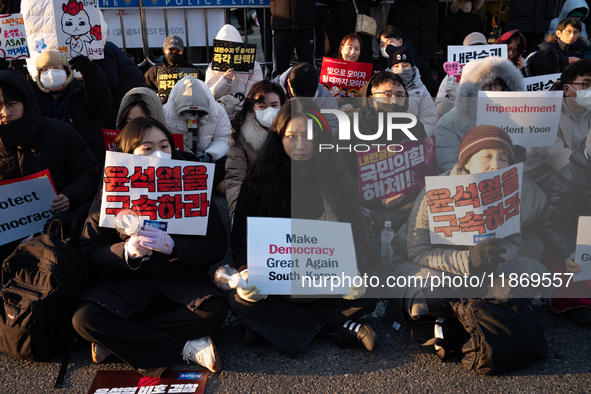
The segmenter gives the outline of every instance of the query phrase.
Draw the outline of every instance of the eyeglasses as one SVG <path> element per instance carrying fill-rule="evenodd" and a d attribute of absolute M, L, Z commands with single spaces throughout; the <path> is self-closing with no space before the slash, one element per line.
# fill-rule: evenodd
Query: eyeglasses
<path fill-rule="evenodd" d="M 571 85 L 581 85 L 583 90 L 589 89 L 591 86 L 591 81 L 582 81 L 584 82 L 574 83 L 575 82 L 568 84 Z"/>
<path fill-rule="evenodd" d="M 6 110 L 10 111 L 11 113 L 16 111 L 19 107 L 21 103 L 22 102 L 15 101 L 13 101 L 3 105 L 0 104 L 0 112 L 2 112 L 6 113 Z"/>
<path fill-rule="evenodd" d="M 495 90 L 502 90 L 504 86 L 502 82 L 498 81 L 494 81 L 496 82 L 488 83 L 482 86 L 482 90 L 486 91 L 491 90 L 494 86 Z"/>
<path fill-rule="evenodd" d="M 390 98 L 394 97 L 399 98 L 405 98 L 406 96 L 406 94 L 401 92 L 397 92 L 395 93 L 391 91 L 385 91 L 381 92 L 378 92 L 372 93 L 372 96 L 379 97 L 385 97 Z"/>
<path fill-rule="evenodd" d="M 562 31 L 563 35 L 565 33 L 568 35 L 573 35 L 577 36 L 581 34 L 579 30 L 575 29 L 575 30 L 566 29 Z"/>

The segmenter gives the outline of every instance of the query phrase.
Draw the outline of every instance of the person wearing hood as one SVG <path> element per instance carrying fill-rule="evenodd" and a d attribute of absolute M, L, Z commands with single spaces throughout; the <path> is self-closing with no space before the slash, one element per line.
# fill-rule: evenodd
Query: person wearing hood
<path fill-rule="evenodd" d="M 561 85 L 564 95 L 564 99 L 560 115 L 559 127 L 555 145 L 547 147 L 537 147 L 531 148 L 528 159 L 525 163 L 524 171 L 532 177 L 547 193 L 551 191 L 554 183 L 554 178 L 557 172 L 569 163 L 569 159 L 574 149 L 586 138 L 591 126 L 591 59 L 585 59 L 572 64 L 566 67 L 561 76 Z"/>
<path fill-rule="evenodd" d="M 214 98 L 206 83 L 191 76 L 186 76 L 176 83 L 170 94 L 169 99 L 163 108 L 167 127 L 171 132 L 183 134 L 185 151 L 190 151 L 197 154 L 204 154 L 209 157 L 209 162 L 215 163 L 214 186 L 225 179 L 225 163 L 229 146 L 229 137 L 231 133 L 231 123 L 225 110 Z"/>
<path fill-rule="evenodd" d="M 284 92 L 280 86 L 267 80 L 263 80 L 253 85 L 244 102 L 243 108 L 237 112 L 232 121 L 232 138 L 225 165 L 226 175 L 224 181 L 226 188 L 225 194 L 227 199 L 229 212 L 233 214 L 235 209 L 242 182 L 258 156 L 268 136 L 269 129 L 281 107 L 286 101 Z"/>
<path fill-rule="evenodd" d="M 194 72 L 198 74 L 198 79 L 204 81 L 205 77 L 202 72 L 191 63 L 185 59 L 183 55 L 184 49 L 184 41 L 178 36 L 174 35 L 170 35 L 165 38 L 163 45 L 163 53 L 162 62 L 149 68 L 144 75 L 146 81 L 147 87 L 158 93 L 160 83 L 158 75 L 158 68 L 163 67 L 172 67 L 191 68 Z M 168 97 L 162 94 L 158 94 L 162 99 L 162 103 L 165 103 Z"/>
<path fill-rule="evenodd" d="M 134 119 L 140 116 L 146 117 L 151 117 L 156 119 L 162 123 L 166 123 L 164 112 L 160 99 L 154 91 L 146 87 L 140 87 L 129 90 L 122 99 L 116 121 L 117 130 L 121 130 Z"/>
<path fill-rule="evenodd" d="M 512 30 L 505 33 L 495 41 L 495 44 L 507 44 L 508 59 L 512 61 L 519 70 L 524 66 L 524 60 L 522 54 L 526 46 L 526 40 L 523 34 L 518 30 Z"/>
<path fill-rule="evenodd" d="M 35 81 L 32 85 L 42 115 L 54 119 L 72 124 L 88 144 L 98 163 L 102 165 L 105 154 L 105 148 L 101 130 L 104 126 L 101 119 L 104 114 L 111 110 L 112 98 L 105 75 L 100 67 L 98 67 L 87 57 L 81 56 L 71 59 L 69 66 L 60 56 L 59 52 L 53 51 L 46 51 L 37 57 L 35 63 L 36 72 Z M 79 71 L 82 76 L 82 81 L 74 78 L 73 70 Z"/>
<path fill-rule="evenodd" d="M 557 29 L 558 24 L 563 20 L 570 18 L 574 18 L 582 23 L 582 28 L 580 33 L 580 37 L 585 40 L 589 39 L 585 24 L 583 22 L 589 14 L 589 6 L 585 0 L 566 0 L 563 5 L 560 13 L 558 17 L 553 19 L 550 24 L 546 37 L 553 34 Z"/>
<path fill-rule="evenodd" d="M 388 56 L 388 64 L 389 70 L 400 77 L 409 96 L 409 112 L 415 115 L 420 120 L 424 127 L 427 135 L 432 135 L 437 121 L 437 113 L 432 96 L 422 82 L 419 70 L 415 65 L 414 54 L 411 43 L 405 42 L 399 48 L 389 44 L 386 48 Z"/>
<path fill-rule="evenodd" d="M 0 103 L 0 181 L 15 179 L 34 174 L 47 169 L 50 173 L 58 196 L 50 204 L 55 212 L 66 211 L 75 212 L 80 205 L 92 201 L 98 187 L 100 176 L 100 170 L 92 152 L 84 140 L 72 125 L 42 116 L 34 92 L 24 76 L 15 69 L 0 70 L 0 93 L 2 101 Z M 14 250 L 19 241 L 0 246 L 0 260 L 4 260 Z"/>
<path fill-rule="evenodd" d="M 263 79 L 262 71 L 259 63 L 255 61 L 252 74 L 246 73 L 235 73 L 231 68 L 225 72 L 219 71 L 214 71 L 210 62 L 206 72 L 205 82 L 211 91 L 216 100 L 220 100 L 223 96 L 231 95 L 239 99 L 239 102 L 228 112 L 230 116 L 242 108 L 244 98 L 247 96 L 252 86 Z M 216 39 L 225 41 L 241 43 L 243 42 L 239 32 L 234 26 L 228 24 L 223 26 L 217 34 Z"/>
<path fill-rule="evenodd" d="M 538 45 L 541 50 L 554 49 L 560 51 L 563 55 L 567 64 L 573 63 L 582 59 L 586 59 L 591 58 L 591 46 L 586 43 L 580 36 L 583 24 L 575 18 L 569 18 L 559 23 L 554 33 L 546 37 L 545 41 Z"/>

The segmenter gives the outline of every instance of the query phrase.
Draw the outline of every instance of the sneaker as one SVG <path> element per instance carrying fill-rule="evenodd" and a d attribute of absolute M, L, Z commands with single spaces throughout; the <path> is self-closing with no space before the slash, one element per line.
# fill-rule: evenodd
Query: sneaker
<path fill-rule="evenodd" d="M 368 324 L 362 325 L 351 320 L 347 320 L 342 326 L 338 326 L 338 331 L 329 335 L 340 347 L 344 347 L 344 345 L 351 344 L 355 345 L 370 351 L 376 350 L 379 346 L 377 340 L 377 336 L 372 328 Z"/>
<path fill-rule="evenodd" d="M 191 361 L 196 363 L 206 368 L 212 372 L 218 372 L 221 368 L 221 362 L 214 345 L 209 336 L 205 336 L 191 341 L 187 341 L 182 352 L 183 360 L 188 362 Z"/>
<path fill-rule="evenodd" d="M 93 363 L 100 363 L 104 361 L 105 359 L 111 355 L 111 351 L 101 345 L 97 343 L 92 343 L 91 348 L 92 359 Z"/>
<path fill-rule="evenodd" d="M 578 307 L 580 308 L 571 309 L 566 311 L 565 313 L 566 317 L 575 323 L 581 325 L 585 325 L 591 323 L 591 310 L 587 307 Z"/>
<path fill-rule="evenodd" d="M 443 327 L 442 325 L 446 318 L 440 317 L 436 320 L 434 327 L 434 337 L 437 338 L 444 339 Z M 442 347 L 436 344 L 435 343 L 434 347 L 436 351 L 438 351 L 442 349 Z"/>

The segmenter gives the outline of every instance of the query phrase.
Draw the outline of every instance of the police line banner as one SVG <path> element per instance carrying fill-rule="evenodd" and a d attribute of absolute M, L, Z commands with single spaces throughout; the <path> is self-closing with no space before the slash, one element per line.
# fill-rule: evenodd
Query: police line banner
<path fill-rule="evenodd" d="M 131 209 L 139 215 L 142 224 L 158 228 L 170 234 L 206 235 L 215 164 L 166 159 L 112 152 L 106 152 L 102 200 L 99 225 L 103 227 L 115 228 L 114 218 L 121 210 Z"/>
<path fill-rule="evenodd" d="M 248 283 L 257 285 L 261 294 L 282 295 L 290 295 L 348 294 L 349 286 L 331 286 L 331 278 L 347 275 L 352 278 L 357 275 L 357 265 L 353 237 L 350 223 L 298 219 L 248 217 L 247 222 L 247 243 Z"/>
<path fill-rule="evenodd" d="M 137 372 L 133 371 L 109 371 L 101 370 L 96 373 L 94 380 L 87 394 L 105 394 L 142 393 L 146 394 L 167 393 L 184 393 L 203 394 L 205 391 L 206 383 L 209 371 L 200 370 L 189 370 L 185 371 L 165 370 L 160 378 L 155 377 L 143 376 Z"/>
<path fill-rule="evenodd" d="M 29 56 L 29 51 L 26 37 L 24 21 L 21 13 L 16 14 L 0 15 L 0 52 L 5 60 L 14 60 L 28 58 Z"/>
<path fill-rule="evenodd" d="M 523 79 L 526 86 L 526 90 L 535 92 L 540 91 L 547 91 L 551 87 L 558 81 L 561 79 L 561 73 L 554 73 L 556 74 L 551 74 L 529 77 Z"/>
<path fill-rule="evenodd" d="M 26 177 L 0 182 L 0 245 L 24 238 L 41 231 L 47 219 L 51 218 L 55 213 L 51 206 L 54 199 L 57 195 L 48 170 L 40 172 Z"/>
<path fill-rule="evenodd" d="M 432 244 L 463 245 L 471 246 L 490 238 L 502 238 L 520 232 L 520 202 L 523 168 L 523 164 L 519 163 L 500 170 L 468 175 L 426 177 L 426 194 L 429 218 L 430 240 Z"/>
<path fill-rule="evenodd" d="M 107 129 L 102 129 L 103 139 L 105 146 L 105 151 L 116 151 L 117 145 L 116 147 L 115 141 L 117 137 L 121 132 L 121 130 Z M 172 134 L 175 146 L 175 150 L 184 151 L 184 145 L 183 138 L 184 138 L 182 134 L 174 133 Z"/>
<path fill-rule="evenodd" d="M 407 194 L 420 192 L 425 185 L 425 177 L 437 175 L 437 164 L 435 158 L 435 136 L 421 138 L 416 141 L 408 141 L 395 146 L 391 149 L 379 148 L 373 148 L 366 152 L 357 152 L 359 192 L 361 202 L 369 201 L 391 197 L 400 194 Z"/>
<path fill-rule="evenodd" d="M 514 145 L 520 145 L 524 147 L 534 147 L 555 146 L 563 98 L 563 91 L 522 92 L 479 91 L 477 107 L 477 116 L 476 125 L 494 125 L 499 127 L 509 134 Z"/>
<path fill-rule="evenodd" d="M 576 241 L 575 263 L 579 264 L 582 272 L 573 275 L 573 282 L 586 281 L 591 280 L 591 230 L 591 217 L 585 216 L 579 216 Z"/>
<path fill-rule="evenodd" d="M 454 76 L 457 82 L 460 81 L 462 72 L 464 67 L 468 62 L 493 56 L 498 56 L 504 59 L 508 59 L 507 44 L 496 44 L 494 45 L 459 46 L 448 46 L 448 57 L 447 61 L 450 63 L 458 62 L 459 66 Z"/>
<path fill-rule="evenodd" d="M 214 39 L 213 57 L 212 64 L 212 70 L 224 72 L 232 68 L 235 73 L 243 73 L 252 74 L 254 70 L 254 66 L 256 53 L 256 44 L 242 43 L 235 42 L 224 40 Z"/>
<path fill-rule="evenodd" d="M 322 63 L 320 77 L 320 83 L 333 94 L 340 93 L 340 97 L 357 97 L 360 89 L 368 82 L 372 75 L 372 71 L 373 65 L 368 63 L 347 61 L 343 60 L 324 57 Z"/>

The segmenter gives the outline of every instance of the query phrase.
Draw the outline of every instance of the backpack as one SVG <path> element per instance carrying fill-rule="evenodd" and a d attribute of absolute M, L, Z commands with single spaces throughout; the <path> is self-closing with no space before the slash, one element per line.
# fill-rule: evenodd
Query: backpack
<path fill-rule="evenodd" d="M 56 355 L 64 353 L 76 337 L 71 321 L 76 305 L 77 300 L 86 287 L 87 278 L 86 267 L 80 247 L 76 243 L 64 238 L 64 231 L 61 219 L 54 219 L 47 227 L 47 234 L 38 236 L 19 246 L 2 264 L 0 272 L 2 287 L 0 291 L 0 351 L 15 358 L 33 361 L 49 361 Z"/>

